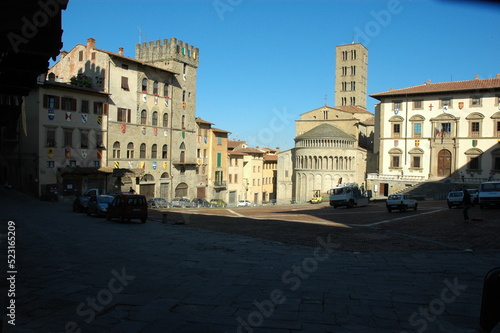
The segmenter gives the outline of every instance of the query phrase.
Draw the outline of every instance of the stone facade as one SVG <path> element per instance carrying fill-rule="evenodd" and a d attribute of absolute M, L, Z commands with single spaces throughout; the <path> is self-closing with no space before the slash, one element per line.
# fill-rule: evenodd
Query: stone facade
<path fill-rule="evenodd" d="M 301 114 L 300 119 L 296 121 L 296 135 L 294 148 L 279 154 L 278 161 L 277 185 L 278 191 L 277 199 L 278 203 L 301 202 L 306 202 L 310 200 L 314 192 L 319 190 L 323 196 L 327 196 L 327 191 L 339 184 L 355 182 L 361 184 L 365 182 L 367 171 L 375 170 L 375 160 L 372 155 L 374 140 L 374 115 L 366 110 L 368 50 L 361 44 L 341 45 L 336 47 L 335 98 L 336 107 L 324 106 Z"/>
<path fill-rule="evenodd" d="M 343 106 L 354 105 L 366 109 L 367 93 L 368 58 L 368 50 L 361 43 L 354 43 L 350 44 L 336 46 L 335 93 L 335 106 Z"/>
<path fill-rule="evenodd" d="M 23 187 L 36 196 L 48 199 L 52 199 L 60 195 L 70 196 L 79 195 L 89 188 L 97 187 L 111 191 L 113 187 L 112 182 L 108 182 L 111 171 L 102 167 L 102 161 L 106 160 L 107 151 L 104 143 L 107 137 L 107 128 L 102 125 L 107 123 L 107 114 L 109 95 L 98 91 L 66 84 L 47 81 L 31 91 L 25 99 L 26 130 L 20 143 L 20 155 L 23 160 L 21 170 L 23 183 Z"/>
<path fill-rule="evenodd" d="M 500 148 L 498 139 L 500 135 L 500 114 L 499 110 L 500 88 L 500 75 L 492 79 L 478 79 L 466 81 L 431 83 L 405 88 L 391 90 L 371 95 L 380 101 L 376 108 L 377 135 L 375 146 L 379 161 L 379 173 L 370 175 L 368 186 L 377 191 L 379 195 L 384 196 L 420 182 L 429 180 L 438 181 L 460 179 L 462 174 L 470 181 L 480 181 L 488 179 L 490 175 L 500 172 Z"/>
<path fill-rule="evenodd" d="M 194 197 L 196 193 L 196 150 L 197 144 L 195 116 L 196 110 L 196 73 L 200 50 L 173 38 L 169 40 L 138 44 L 136 48 L 136 59 L 123 56 L 123 47 L 116 53 L 95 48 L 95 40 L 89 38 L 86 45 L 78 45 L 69 52 L 63 52 L 61 59 L 49 70 L 58 82 L 67 82 L 72 77 L 80 74 L 90 78 L 92 88 L 110 93 L 109 117 L 106 125 L 109 133 L 106 144 L 108 148 L 107 166 L 116 169 L 126 169 L 120 185 L 126 189 L 130 187 L 149 197 L 160 196 L 170 200 L 174 197 Z"/>

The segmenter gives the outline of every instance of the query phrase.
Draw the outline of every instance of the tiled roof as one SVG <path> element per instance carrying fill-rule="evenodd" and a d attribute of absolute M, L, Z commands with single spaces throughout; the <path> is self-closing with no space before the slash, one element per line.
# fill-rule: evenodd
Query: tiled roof
<path fill-rule="evenodd" d="M 296 141 L 304 139 L 327 138 L 332 139 L 330 138 L 338 139 L 351 140 L 355 141 L 356 139 L 342 130 L 335 126 L 329 124 L 323 123 L 295 138 L 295 142 Z"/>
<path fill-rule="evenodd" d="M 463 81 L 456 81 L 436 83 L 427 83 L 410 87 L 398 89 L 393 89 L 383 92 L 370 95 L 372 97 L 381 100 L 381 98 L 389 96 L 412 95 L 431 94 L 449 92 L 474 91 L 489 89 L 500 89 L 500 77 L 489 79 L 478 79 Z"/>
<path fill-rule="evenodd" d="M 265 155 L 263 157 L 265 162 L 266 161 L 276 161 L 278 160 L 278 156 L 276 155 Z"/>
<path fill-rule="evenodd" d="M 247 147 L 249 148 L 243 148 L 235 150 L 235 152 L 239 152 L 251 154 L 265 154 L 265 153 L 259 150 L 253 148 Z"/>
<path fill-rule="evenodd" d="M 208 121 L 202 119 L 198 117 L 196 117 L 195 120 L 197 123 L 200 123 L 212 125 L 215 124 Z"/>
<path fill-rule="evenodd" d="M 361 122 L 362 124 L 369 125 L 375 125 L 375 117 L 371 117 L 373 118 L 369 118 L 366 120 Z"/>
<path fill-rule="evenodd" d="M 210 129 L 214 132 L 223 133 L 231 133 L 231 132 L 224 130 L 216 128 L 212 128 Z"/>
<path fill-rule="evenodd" d="M 229 140 L 228 143 L 228 148 L 235 148 L 242 144 L 246 144 L 246 141 Z"/>
<path fill-rule="evenodd" d="M 348 105 L 348 106 L 337 107 L 336 109 L 351 113 L 370 113 L 370 114 L 372 113 L 360 107 L 352 105 Z"/>
<path fill-rule="evenodd" d="M 149 63 L 143 62 L 133 58 L 122 55 L 112 52 L 96 48 L 94 48 L 94 50 L 102 52 L 114 57 L 116 57 L 124 59 L 146 66 L 164 71 L 169 72 L 173 74 L 180 75 L 180 73 L 176 72 L 171 69 L 167 69 L 156 66 Z"/>
<path fill-rule="evenodd" d="M 325 105 L 324 106 L 305 112 L 299 115 L 301 116 L 306 114 L 312 112 L 319 110 L 326 110 L 339 111 L 347 112 L 352 114 L 359 113 L 365 113 L 372 114 L 372 113 L 360 107 L 351 105 L 339 107 L 332 107 Z"/>

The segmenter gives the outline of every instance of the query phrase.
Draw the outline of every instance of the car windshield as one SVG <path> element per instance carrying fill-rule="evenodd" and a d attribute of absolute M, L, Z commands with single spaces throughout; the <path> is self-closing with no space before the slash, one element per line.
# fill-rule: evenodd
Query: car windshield
<path fill-rule="evenodd" d="M 110 203 L 112 202 L 114 198 L 112 197 L 98 197 L 97 200 L 99 203 Z"/>
<path fill-rule="evenodd" d="M 144 205 L 146 204 L 144 198 L 140 197 L 132 197 L 127 199 L 127 204 L 131 206 L 139 206 Z"/>
<path fill-rule="evenodd" d="M 400 198 L 400 195 L 391 195 L 387 198 L 390 200 L 396 200 Z"/>
<path fill-rule="evenodd" d="M 451 197 L 459 197 L 463 196 L 463 192 L 452 192 L 448 195 Z"/>

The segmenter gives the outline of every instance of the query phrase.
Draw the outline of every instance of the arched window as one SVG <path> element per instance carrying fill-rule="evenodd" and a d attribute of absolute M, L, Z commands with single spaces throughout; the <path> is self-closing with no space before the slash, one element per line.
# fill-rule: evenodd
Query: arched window
<path fill-rule="evenodd" d="M 147 112 L 146 110 L 142 110 L 141 113 L 141 124 L 146 124 L 147 122 Z"/>
<path fill-rule="evenodd" d="M 164 113 L 163 116 L 163 127 L 168 127 L 168 121 L 169 117 L 168 113 Z"/>
<path fill-rule="evenodd" d="M 164 97 L 168 97 L 169 96 L 168 92 L 169 90 L 169 86 L 166 82 L 164 85 L 164 89 L 163 93 Z"/>
<path fill-rule="evenodd" d="M 145 78 L 143 78 L 142 83 L 142 92 L 147 93 L 147 84 L 148 86 L 147 79 Z"/>
<path fill-rule="evenodd" d="M 153 144 L 151 150 L 151 158 L 153 159 L 157 158 L 157 145 L 155 144 Z"/>
<path fill-rule="evenodd" d="M 134 145 L 131 141 L 129 144 L 128 142 L 127 149 L 127 159 L 133 159 L 134 157 Z"/>
<path fill-rule="evenodd" d="M 163 159 L 167 159 L 168 157 L 168 145 L 164 144 L 166 145 L 163 145 L 162 150 L 162 157 Z"/>
<path fill-rule="evenodd" d="M 144 143 L 142 143 L 140 147 L 140 158 L 146 158 L 146 144 Z"/>
<path fill-rule="evenodd" d="M 152 117 L 152 124 L 153 126 L 157 126 L 158 124 L 158 112 L 154 111 L 156 112 L 153 112 Z"/>
<path fill-rule="evenodd" d="M 153 86 L 153 93 L 154 95 L 158 95 L 158 82 L 156 81 L 154 81 Z"/>
<path fill-rule="evenodd" d="M 120 157 L 120 144 L 118 141 L 113 144 L 113 158 L 115 159 L 119 159 Z"/>

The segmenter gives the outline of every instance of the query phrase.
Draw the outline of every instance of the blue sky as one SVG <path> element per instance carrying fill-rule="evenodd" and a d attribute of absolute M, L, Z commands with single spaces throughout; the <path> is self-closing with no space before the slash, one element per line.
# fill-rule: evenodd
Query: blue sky
<path fill-rule="evenodd" d="M 334 94 L 335 45 L 349 44 L 353 39 L 364 44 L 369 49 L 368 94 L 421 84 L 429 79 L 433 82 L 455 81 L 473 79 L 476 74 L 483 78 L 491 78 L 500 72 L 500 6 L 486 2 L 439 0 L 151 0 L 70 0 L 67 8 L 63 13 L 63 49 L 69 50 L 77 44 L 85 44 L 88 37 L 96 38 L 96 48 L 117 52 L 120 46 L 124 47 L 126 56 L 135 57 L 135 43 L 174 37 L 200 49 L 197 88 L 197 116 L 214 123 L 216 127 L 232 132 L 229 138 L 245 140 L 252 146 L 288 149 L 294 146 L 295 124 L 300 114 L 325 105 L 333 106 Z M 368 98 L 367 110 L 373 112 L 376 100 Z"/>

